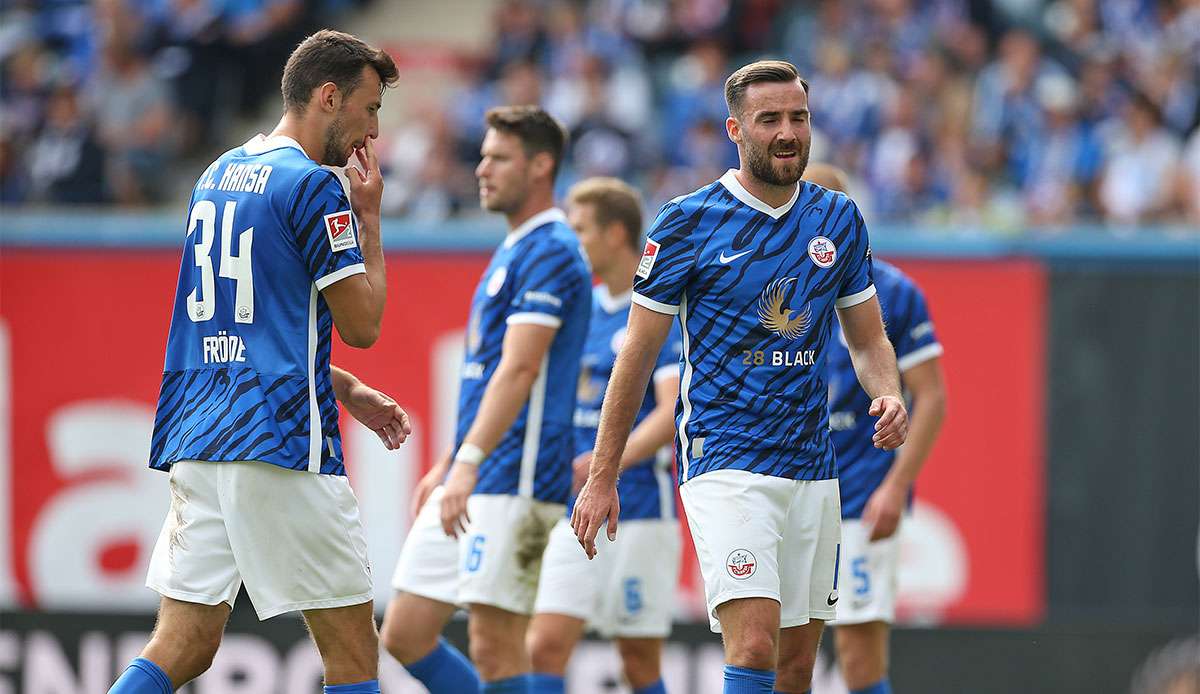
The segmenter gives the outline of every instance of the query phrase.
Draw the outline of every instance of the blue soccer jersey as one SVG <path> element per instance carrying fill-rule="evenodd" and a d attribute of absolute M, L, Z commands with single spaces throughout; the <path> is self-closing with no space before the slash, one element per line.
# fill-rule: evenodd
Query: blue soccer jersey
<path fill-rule="evenodd" d="M 576 386 L 592 303 L 590 269 L 577 238 L 560 210 L 552 209 L 539 213 L 509 235 L 493 256 L 474 294 L 468 325 L 465 354 L 460 377 L 456 448 L 462 443 L 478 411 L 486 386 L 499 364 L 507 326 L 534 323 L 558 329 L 531 390 L 527 404 L 496 447 L 482 463 L 474 493 L 518 495 L 555 503 L 565 503 L 570 489 L 573 451 L 572 418 L 576 403 Z"/>
<path fill-rule="evenodd" d="M 594 288 L 591 322 L 584 351 L 578 385 L 578 402 L 575 414 L 575 455 L 594 450 L 601 408 L 617 355 L 624 340 L 630 307 L 630 293 L 613 298 L 602 283 Z M 640 461 L 624 470 L 619 479 L 620 520 L 676 518 L 674 485 L 671 478 L 671 450 L 668 445 L 653 458 Z M 653 383 L 664 376 L 678 377 L 682 342 L 677 324 L 672 329 L 656 362 L 653 381 L 648 387 L 634 424 L 635 429 L 658 405 Z M 573 497 L 567 510 L 569 516 L 574 503 Z"/>
<path fill-rule="evenodd" d="M 867 414 L 871 399 L 860 386 L 839 326 L 835 326 L 836 338 L 832 343 L 828 365 L 831 436 L 837 456 L 843 518 L 860 518 L 867 500 L 883 481 L 895 458 L 896 452 L 875 448 L 872 442 L 875 419 Z M 891 264 L 876 259 L 874 266 L 875 280 L 887 334 L 894 347 L 900 372 L 942 354 L 943 350 L 937 339 L 923 294 L 913 281 Z"/>
<path fill-rule="evenodd" d="M 320 292 L 334 282 L 365 271 L 350 204 L 337 177 L 308 158 L 298 143 L 288 137 L 257 138 L 228 152 L 208 167 L 193 190 L 152 441 L 150 466 L 164 471 L 177 461 L 259 461 L 291 469 L 344 475 L 337 406 L 330 379 L 331 314 Z"/>
<path fill-rule="evenodd" d="M 835 479 L 837 470 L 829 439 L 825 361 L 836 306 L 845 309 L 874 296 L 868 235 L 860 213 L 849 197 L 801 180 L 792 199 L 775 209 L 746 192 L 731 170 L 715 183 L 665 204 L 654 223 L 638 270 L 633 301 L 651 310 L 679 315 L 683 347 L 680 405 L 677 414 L 677 456 L 681 483 L 711 470 L 733 469 L 799 480 Z"/>

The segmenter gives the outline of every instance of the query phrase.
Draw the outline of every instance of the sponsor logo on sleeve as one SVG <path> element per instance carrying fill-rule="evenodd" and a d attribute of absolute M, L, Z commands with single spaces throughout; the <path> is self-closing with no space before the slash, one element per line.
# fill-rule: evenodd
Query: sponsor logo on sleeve
<path fill-rule="evenodd" d="M 332 251 L 337 252 L 357 247 L 352 216 L 349 210 L 328 214 L 324 216 L 325 229 L 330 242 Z"/>
<path fill-rule="evenodd" d="M 647 240 L 644 251 L 636 272 L 636 276 L 645 279 L 649 277 L 658 254 L 660 248 L 660 244 L 652 240 Z"/>

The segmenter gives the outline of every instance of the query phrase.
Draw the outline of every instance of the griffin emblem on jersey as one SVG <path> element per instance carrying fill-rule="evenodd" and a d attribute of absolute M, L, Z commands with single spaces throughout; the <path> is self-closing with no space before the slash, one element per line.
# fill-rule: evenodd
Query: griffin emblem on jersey
<path fill-rule="evenodd" d="M 808 249 L 808 254 L 815 264 L 822 268 L 830 268 L 834 263 L 837 256 L 837 250 L 835 244 L 830 240 L 823 236 L 816 236 L 809 242 Z"/>
<path fill-rule="evenodd" d="M 356 239 L 354 233 L 351 212 L 347 210 L 328 214 L 324 216 L 325 228 L 333 251 L 341 251 L 357 247 Z"/>
<path fill-rule="evenodd" d="M 811 303 L 806 304 L 802 309 L 792 309 L 786 305 L 789 287 L 796 282 L 797 278 L 780 278 L 771 282 L 761 295 L 758 304 L 758 313 L 761 325 L 768 330 L 787 339 L 796 339 L 804 335 L 812 324 L 812 314 Z"/>

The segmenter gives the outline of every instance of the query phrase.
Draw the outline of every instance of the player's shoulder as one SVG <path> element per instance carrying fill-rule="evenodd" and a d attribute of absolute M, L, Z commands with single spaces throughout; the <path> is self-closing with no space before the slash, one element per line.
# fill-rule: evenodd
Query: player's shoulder
<path fill-rule="evenodd" d="M 896 266 L 885 260 L 877 257 L 873 259 L 872 267 L 875 284 L 881 292 L 885 290 L 905 292 L 916 292 L 920 291 L 914 280 Z"/>
<path fill-rule="evenodd" d="M 861 217 L 861 213 L 855 201 L 844 192 L 833 190 L 809 181 L 801 180 L 799 184 L 800 188 L 798 192 L 798 204 L 804 207 L 822 207 L 837 213 L 848 212 L 854 217 Z"/>

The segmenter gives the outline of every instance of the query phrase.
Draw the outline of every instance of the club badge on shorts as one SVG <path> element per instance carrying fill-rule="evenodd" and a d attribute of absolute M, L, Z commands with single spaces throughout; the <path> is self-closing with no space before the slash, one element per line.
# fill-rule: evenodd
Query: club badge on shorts
<path fill-rule="evenodd" d="M 738 580 L 744 580 L 752 576 L 756 569 L 756 559 L 751 551 L 744 549 L 735 549 L 729 555 L 727 559 L 727 570 L 731 577 Z"/>

